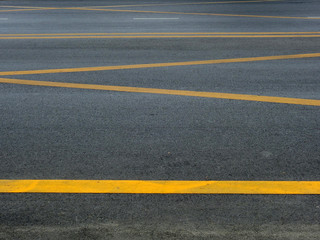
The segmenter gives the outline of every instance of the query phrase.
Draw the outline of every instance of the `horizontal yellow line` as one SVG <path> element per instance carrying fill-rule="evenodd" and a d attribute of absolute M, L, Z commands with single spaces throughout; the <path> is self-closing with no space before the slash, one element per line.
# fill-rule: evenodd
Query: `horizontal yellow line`
<path fill-rule="evenodd" d="M 24 9 L 24 8 L 27 9 L 49 9 L 46 7 L 41 7 L 27 6 L 11 6 L 5 5 L 7 6 L 0 6 L 0 7 L 7 8 L 17 8 L 21 9 L 19 8 Z"/>
<path fill-rule="evenodd" d="M 279 97 L 253 95 L 237 94 L 226 93 L 208 92 L 177 90 L 162 89 L 150 88 L 130 87 L 120 86 L 100 85 L 86 84 L 70 83 L 58 82 L 40 81 L 26 80 L 14 79 L 0 78 L 0 83 L 16 84 L 37 86 L 58 87 L 69 88 L 84 89 L 99 90 L 114 91 L 125 92 L 140 93 L 163 94 L 168 95 L 189 96 L 194 97 L 215 98 L 222 99 L 241 100 L 250 101 L 265 102 L 274 103 L 295 104 L 299 105 L 320 106 L 320 100 Z"/>
<path fill-rule="evenodd" d="M 15 36 L 7 37 L 0 37 L 0 39 L 125 39 L 146 38 L 309 38 L 320 37 L 320 35 L 154 35 L 132 36 L 126 36 L 120 35 L 122 36 L 43 36 L 39 37 L 33 36 L 25 37 L 21 36 L 19 37 Z"/>
<path fill-rule="evenodd" d="M 43 10 L 48 10 L 46 9 L 40 8 L 42 9 L 38 8 L 34 8 L 36 9 L 14 9 L 4 10 L 0 10 L 0 12 L 13 12 L 24 11 L 28 11 Z M 47 9 L 52 9 L 50 8 L 49 8 Z"/>
<path fill-rule="evenodd" d="M 292 59 L 309 58 L 320 57 L 320 53 L 311 53 L 307 54 L 282 55 L 274 56 L 254 57 L 244 58 L 222 59 L 211 60 L 179 62 L 163 63 L 140 64 L 111 66 L 92 67 L 76 68 L 56 69 L 34 70 L 14 71 L 0 72 L 0 76 L 19 75 L 41 74 L 56 73 L 66 73 L 77 72 L 100 71 L 113 70 L 136 69 L 144 68 L 167 67 L 181 66 L 204 65 L 211 64 L 232 63 L 251 62 L 258 61 L 281 60 Z"/>
<path fill-rule="evenodd" d="M 151 33 L 146 32 L 142 32 L 120 33 L 54 33 L 32 34 L 0 34 L 0 36 L 14 36 L 12 37 L 21 36 L 85 36 L 90 35 L 88 36 L 103 35 L 101 36 L 107 35 L 105 36 L 114 35 L 131 35 L 129 36 L 138 35 L 295 35 L 320 34 L 319 30 L 318 32 L 149 32 Z"/>
<path fill-rule="evenodd" d="M 109 193 L 142 194 L 320 194 L 320 181 L 157 181 L 135 180 L 0 180 L 0 193 Z"/>
<path fill-rule="evenodd" d="M 196 13 L 176 12 L 157 11 L 153 11 L 133 10 L 128 10 L 110 9 L 106 9 L 86 8 L 74 8 L 70 7 L 72 8 L 66 8 L 64 9 L 75 10 L 79 10 L 96 11 L 100 11 L 117 12 L 121 12 L 140 13 L 149 13 L 168 14 L 173 14 L 190 15 L 194 15 L 213 16 L 217 16 L 236 17 L 240 17 L 259 18 L 264 18 L 283 19 L 298 19 L 315 20 L 320 19 L 320 17 L 311 18 L 307 17 L 301 17 L 281 16 L 275 16 L 255 15 L 250 15 L 230 14 L 224 14 L 204 13 Z"/>

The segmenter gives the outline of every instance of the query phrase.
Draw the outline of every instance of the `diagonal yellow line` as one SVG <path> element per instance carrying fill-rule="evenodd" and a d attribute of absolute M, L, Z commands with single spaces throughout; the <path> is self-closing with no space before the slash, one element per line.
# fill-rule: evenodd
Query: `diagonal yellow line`
<path fill-rule="evenodd" d="M 107 193 L 144 194 L 320 194 L 320 181 L 198 181 L 142 180 L 7 180 L 0 180 L 0 193 L 101 193 Z"/>
<path fill-rule="evenodd" d="M 260 18 L 266 18 L 287 19 L 301 19 L 312 20 L 316 20 L 320 19 L 320 17 L 312 17 L 314 18 L 306 17 L 301 17 L 281 16 L 275 16 L 255 15 L 231 14 L 205 13 L 196 13 L 176 12 L 156 11 L 131 10 L 108 9 L 91 8 L 85 7 L 66 7 L 64 8 L 43 8 L 27 9 L 7 10 L 0 10 L 0 12 L 17 11 L 23 11 L 44 10 L 52 10 L 56 9 L 65 10 L 77 10 L 96 11 L 100 11 L 117 12 L 121 12 L 142 13 L 149 13 L 170 14 L 175 14 L 194 15 L 215 16 L 237 17 L 241 17 Z"/>
<path fill-rule="evenodd" d="M 273 56 L 255 57 L 244 58 L 222 59 L 211 60 L 179 62 L 163 63 L 140 64 L 128 65 L 109 66 L 93 67 L 78 68 L 56 69 L 34 70 L 14 71 L 0 72 L 0 76 L 19 75 L 41 74 L 56 73 L 68 73 L 77 72 L 100 71 L 113 70 L 136 69 L 145 68 L 168 67 L 181 66 L 204 65 L 211 64 L 232 63 L 236 63 L 249 62 L 260 61 L 279 60 L 294 59 L 307 58 L 311 58 L 320 57 L 320 53 L 310 53 L 306 54 L 282 55 Z"/>
<path fill-rule="evenodd" d="M 66 8 L 64 9 L 75 10 L 79 10 L 96 11 L 117 12 L 139 13 L 147 13 L 168 14 L 172 14 L 191 15 L 195 15 L 212 16 L 216 16 L 235 17 L 239 17 L 260 18 L 264 18 L 285 19 L 298 19 L 315 20 L 320 19 L 320 17 L 308 18 L 310 17 L 301 17 L 281 16 L 273 16 L 257 15 L 253 15 L 233 14 L 221 14 L 215 13 L 217 14 L 211 13 L 196 13 L 176 12 L 157 11 L 153 11 L 133 10 L 127 10 L 111 9 L 107 9 L 87 8 L 75 8 L 69 7 L 71 8 Z"/>
<path fill-rule="evenodd" d="M 127 92 L 136 93 L 142 93 L 161 94 L 168 95 L 189 96 L 193 97 L 214 98 L 222 99 L 239 100 L 249 101 L 266 102 L 273 103 L 294 104 L 299 105 L 320 106 L 320 100 L 279 97 L 265 96 L 253 95 L 239 94 L 208 92 L 178 90 L 162 89 L 150 88 L 132 87 L 120 86 L 100 85 L 88 84 L 68 83 L 60 82 L 40 81 L 26 80 L 14 79 L 0 78 L 0 83 L 18 84 L 25 85 L 39 86 L 54 87 L 71 88 L 82 89 L 99 90 L 112 91 Z"/>
<path fill-rule="evenodd" d="M 226 1 L 208 2 L 201 2 L 181 3 L 177 3 L 169 4 L 171 3 L 157 4 L 146 4 L 128 5 L 118 5 L 100 6 L 94 6 L 84 7 L 87 8 L 97 8 L 106 7 L 110 8 L 131 7 L 135 7 L 154 6 L 169 6 L 188 5 L 202 5 L 221 4 L 233 4 L 250 3 L 254 3 L 271 2 L 280 1 L 278 0 L 247 0 L 243 1 Z M 81 8 L 83 7 L 78 7 Z"/>
<path fill-rule="evenodd" d="M 165 4 L 147 4 L 127 5 L 119 5 L 99 6 L 94 6 L 80 7 L 76 7 L 77 9 L 86 8 L 97 8 L 106 7 L 110 8 L 115 7 L 133 7 L 138 6 L 136 7 L 145 6 L 164 6 L 187 5 L 201 5 L 220 4 L 225 4 L 244 3 L 254 3 L 269 2 L 273 2 L 282 1 L 280 0 L 245 0 L 243 1 L 230 1 L 210 2 L 197 2 L 185 3 L 181 3 L 169 4 L 171 3 Z M 21 6 L 10 6 L 6 5 L 4 6 L 0 6 L 0 8 L 26 8 L 26 9 L 30 8 L 34 9 L 38 8 L 45 9 L 45 7 L 41 7 Z M 64 8 L 55 8 L 58 9 L 66 9 Z"/>

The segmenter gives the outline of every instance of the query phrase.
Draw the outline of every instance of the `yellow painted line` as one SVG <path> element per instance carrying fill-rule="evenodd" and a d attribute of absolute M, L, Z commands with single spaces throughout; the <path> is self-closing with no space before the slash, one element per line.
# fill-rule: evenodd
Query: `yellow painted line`
<path fill-rule="evenodd" d="M 46 10 L 48 9 L 44 9 L 40 8 L 42 9 L 37 8 L 35 9 L 14 9 L 4 10 L 0 10 L 0 12 L 12 12 L 25 11 L 29 11 L 42 10 Z"/>
<path fill-rule="evenodd" d="M 276 2 L 281 0 L 247 0 L 245 1 L 230 1 L 210 2 L 200 2 L 186 3 L 166 4 L 148 4 L 128 5 L 118 5 L 98 6 L 80 7 L 76 7 L 77 9 L 86 8 L 90 8 L 105 7 L 109 8 L 116 7 L 132 7 L 139 6 L 137 7 L 144 6 L 162 6 L 181 5 L 201 5 L 206 4 L 204 5 L 215 4 L 225 4 L 244 3 L 253 3 L 258 2 L 256 3 L 265 2 Z M 6 5 L 4 6 L 0 6 L 0 8 L 27 8 L 25 9 L 32 8 L 32 9 L 39 8 L 44 8 L 46 7 L 41 7 L 21 6 L 10 6 Z M 63 8 L 56 8 L 59 9 L 65 9 Z"/>
<path fill-rule="evenodd" d="M 54 33 L 32 34 L 0 34 L 0 36 L 11 36 L 15 37 L 18 36 L 81 36 L 108 35 L 106 36 L 113 35 L 303 35 L 310 34 L 314 35 L 316 34 L 320 34 L 320 32 L 149 32 L 151 33 L 145 32 L 133 32 L 131 33 Z"/>
<path fill-rule="evenodd" d="M 18 9 L 2 10 L 0 10 L 0 12 L 9 12 L 24 11 L 32 11 L 39 10 L 37 11 L 42 10 L 55 10 L 60 9 L 62 8 L 46 7 L 33 7 L 35 8 L 30 8 Z"/>
<path fill-rule="evenodd" d="M 55 39 L 126 39 L 149 38 L 311 38 L 320 37 L 320 33 L 316 35 L 150 35 L 136 36 L 138 35 L 130 36 L 122 36 L 124 35 L 116 36 L 30 36 L 26 37 L 20 36 L 0 37 L 0 39 Z"/>
<path fill-rule="evenodd" d="M 196 13 L 176 12 L 157 11 L 153 11 L 133 10 L 128 10 L 110 9 L 106 9 L 86 8 L 66 8 L 64 9 L 77 10 L 97 11 L 120 12 L 139 13 L 148 13 L 167 14 L 173 14 L 190 15 L 194 15 L 213 16 L 217 16 L 236 17 L 240 17 L 259 18 L 264 18 L 283 19 L 298 19 L 315 20 L 320 19 L 320 17 L 311 18 L 307 17 L 301 17 L 281 16 L 275 16 L 255 15 L 250 15 L 230 14 L 223 14 L 203 13 Z"/>
<path fill-rule="evenodd" d="M 37 86 L 56 87 L 69 88 L 82 89 L 99 90 L 112 91 L 125 92 L 138 93 L 161 94 L 167 95 L 188 96 L 194 97 L 213 98 L 224 99 L 237 100 L 252 101 L 273 103 L 294 104 L 299 105 L 320 106 L 320 100 L 279 97 L 265 96 L 254 95 L 238 94 L 225 93 L 211 92 L 189 91 L 185 90 L 176 90 L 164 89 L 148 88 L 134 87 L 118 86 L 102 85 L 86 84 L 70 83 L 60 82 L 40 81 L 26 80 L 14 79 L 0 78 L 0 83 L 16 84 Z"/>
<path fill-rule="evenodd" d="M 258 61 L 279 60 L 294 59 L 307 58 L 311 58 L 320 57 L 320 53 L 310 53 L 308 54 L 281 55 L 275 56 L 254 57 L 244 58 L 222 59 L 211 60 L 195 61 L 163 63 L 140 64 L 128 65 L 109 66 L 93 67 L 76 68 L 56 69 L 35 70 L 15 71 L 0 72 L 0 76 L 19 75 L 41 74 L 56 73 L 66 73 L 77 72 L 100 71 L 113 70 L 136 69 L 144 68 L 167 67 L 181 66 L 204 65 L 211 64 L 232 63 L 251 62 Z"/>
<path fill-rule="evenodd" d="M 102 11 L 117 12 L 121 12 L 142 13 L 148 13 L 169 14 L 195 15 L 216 16 L 237 17 L 263 18 L 267 18 L 288 19 L 298 19 L 315 20 L 320 19 L 320 17 L 311 17 L 313 18 L 307 17 L 301 17 L 281 16 L 275 16 L 255 15 L 250 15 L 230 14 L 223 14 L 203 13 L 196 13 L 176 12 L 156 11 L 131 10 L 108 9 L 89 8 L 85 7 L 67 7 L 65 8 L 43 8 L 27 9 L 7 10 L 0 10 L 0 12 L 17 11 L 22 11 L 43 10 L 51 10 L 55 9 L 66 10 L 76 10 L 97 11 Z"/>
<path fill-rule="evenodd" d="M 0 7 L 7 8 L 20 8 L 18 9 L 22 8 L 23 10 L 23 8 L 28 9 L 45 9 L 48 7 L 37 7 L 31 6 L 33 7 L 29 6 L 0 6 Z"/>
<path fill-rule="evenodd" d="M 320 194 L 320 181 L 189 181 L 133 180 L 0 180 L 0 193 L 93 193 L 140 194 L 316 194 Z"/>
<path fill-rule="evenodd" d="M 279 1 L 277 0 L 251 0 L 247 1 L 230 1 L 204 2 L 183 3 L 167 4 L 146 4 L 128 5 L 118 5 L 100 6 L 91 6 L 88 8 L 92 8 L 92 7 L 96 8 L 105 7 L 110 8 L 117 7 L 115 8 L 124 7 L 135 7 L 154 6 L 168 6 L 187 5 L 202 5 L 221 4 L 232 4 L 253 3 L 272 2 Z M 83 8 L 87 8 L 89 7 L 85 7 Z M 83 7 L 78 7 L 81 8 Z"/>

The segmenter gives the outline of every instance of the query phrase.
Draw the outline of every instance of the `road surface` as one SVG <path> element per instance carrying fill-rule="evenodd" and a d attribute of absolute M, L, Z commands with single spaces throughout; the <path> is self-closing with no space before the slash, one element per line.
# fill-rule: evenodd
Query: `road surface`
<path fill-rule="evenodd" d="M 320 232 L 320 185 L 319 181 L 320 157 L 320 61 L 320 2 L 311 0 L 253 1 L 198 1 L 192 0 L 132 1 L 9 1 L 0 1 L 0 127 L 0 239 L 268 239 L 318 239 Z M 114 180 L 114 186 L 108 193 L 98 180 Z M 173 184 L 188 181 L 182 191 Z M 216 183 L 227 184 L 218 192 Z M 28 183 L 18 180 L 33 180 Z"/>

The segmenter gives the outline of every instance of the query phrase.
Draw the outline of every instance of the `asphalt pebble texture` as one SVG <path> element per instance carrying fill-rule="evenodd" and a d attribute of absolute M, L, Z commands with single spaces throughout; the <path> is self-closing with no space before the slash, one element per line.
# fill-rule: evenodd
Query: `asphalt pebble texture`
<path fill-rule="evenodd" d="M 0 179 L 7 179 L 194 180 L 319 181 L 320 159 L 320 106 L 312 106 L 181 96 L 21 85 L 0 83 Z M 194 61 L 314 53 L 318 53 L 320 48 L 319 37 L 178 38 L 63 38 L 5 39 L 3 34 L 44 34 L 89 33 L 93 36 L 98 33 L 175 33 L 290 32 L 320 32 L 320 2 L 311 0 L 253 1 L 205 1 L 188 0 L 138 1 L 89 1 L 71 0 L 27 1 L 1 0 L 0 5 L 0 72 L 12 71 L 92 67 Z M 0 240 L 59 239 L 162 239 L 273 240 L 318 240 L 320 235 L 320 195 L 172 194 L 90 194 L 0 193 Z M 264 61 L 118 70 L 0 76 L 5 78 L 87 84 L 230 93 L 320 100 L 320 57 Z M 203 15 L 195 13 L 220 14 L 232 14 L 235 16 Z M 247 17 L 243 15 L 275 16 L 274 18 L 260 17 Z M 105 9 L 128 10 L 132 12 L 114 11 L 101 11 Z M 194 13 L 190 14 L 172 14 L 163 12 Z M 93 8 L 99 10 L 87 10 L 74 8 Z M 295 18 L 278 18 L 282 16 Z"/>

